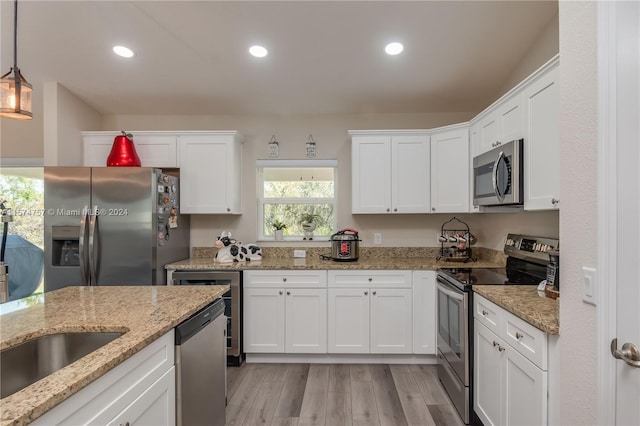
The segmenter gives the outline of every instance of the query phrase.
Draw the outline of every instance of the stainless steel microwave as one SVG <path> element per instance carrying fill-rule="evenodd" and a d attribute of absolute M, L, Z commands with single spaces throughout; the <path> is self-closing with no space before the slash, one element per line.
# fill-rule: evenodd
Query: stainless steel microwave
<path fill-rule="evenodd" d="M 505 143 L 487 152 L 473 158 L 473 201 L 476 206 L 522 205 L 524 196 L 523 183 L 523 152 L 524 140 L 520 139 Z"/>

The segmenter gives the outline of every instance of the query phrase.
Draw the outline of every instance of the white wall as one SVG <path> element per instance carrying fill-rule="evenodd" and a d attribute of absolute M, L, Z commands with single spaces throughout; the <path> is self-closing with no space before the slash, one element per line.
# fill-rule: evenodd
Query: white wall
<path fill-rule="evenodd" d="M 555 378 L 558 387 L 557 424 L 569 425 L 594 424 L 596 420 L 596 308 L 582 302 L 581 281 L 581 266 L 595 267 L 597 263 L 597 124 L 597 89 L 596 2 L 561 1 L 559 5 L 560 33 L 560 113 L 562 209 L 560 215 L 561 263 L 560 332 L 560 368 Z"/>
<path fill-rule="evenodd" d="M 59 83 L 55 82 L 46 82 L 44 86 L 44 111 L 43 118 L 44 124 L 43 128 L 44 134 L 44 165 L 49 166 L 77 166 L 82 164 L 82 141 L 80 132 L 84 130 L 95 130 L 101 128 L 102 116 L 82 100 Z"/>
<path fill-rule="evenodd" d="M 559 22 L 557 14 L 556 17 L 549 22 L 540 35 L 538 39 L 528 50 L 512 72 L 510 78 L 504 83 L 500 95 L 505 93 L 529 75 L 536 69 L 553 57 L 559 52 Z"/>

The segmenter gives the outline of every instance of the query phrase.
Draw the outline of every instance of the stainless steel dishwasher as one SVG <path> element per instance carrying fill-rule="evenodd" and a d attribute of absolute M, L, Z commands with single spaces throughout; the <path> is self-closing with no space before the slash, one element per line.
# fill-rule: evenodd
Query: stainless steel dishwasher
<path fill-rule="evenodd" d="M 207 306 L 176 327 L 175 332 L 176 394 L 176 425 L 192 426 L 199 425 L 224 426 L 226 419 L 226 346 L 225 342 L 226 320 L 224 315 L 225 302 L 220 299 Z"/>
<path fill-rule="evenodd" d="M 172 285 L 230 285 L 230 290 L 223 294 L 222 298 L 225 302 L 225 315 L 227 318 L 227 365 L 234 366 L 241 366 L 244 356 L 242 345 L 242 272 L 234 270 L 175 270 L 172 275 Z"/>

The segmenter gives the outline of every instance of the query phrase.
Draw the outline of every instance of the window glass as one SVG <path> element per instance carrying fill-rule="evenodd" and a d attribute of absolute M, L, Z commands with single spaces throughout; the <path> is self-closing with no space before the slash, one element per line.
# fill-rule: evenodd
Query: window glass
<path fill-rule="evenodd" d="M 336 162 L 328 162 L 324 165 L 310 164 L 305 166 L 305 160 L 288 162 L 283 166 L 282 160 L 272 167 L 262 163 L 258 168 L 259 184 L 258 198 L 259 204 L 259 239 L 271 239 L 275 237 L 275 230 L 274 223 L 280 222 L 287 226 L 282 230 L 286 240 L 319 239 L 327 239 L 332 234 L 335 227 L 336 173 Z"/>

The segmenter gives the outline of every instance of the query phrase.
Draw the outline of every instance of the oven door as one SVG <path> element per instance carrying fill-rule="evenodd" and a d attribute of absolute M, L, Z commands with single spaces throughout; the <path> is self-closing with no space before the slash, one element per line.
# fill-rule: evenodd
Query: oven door
<path fill-rule="evenodd" d="M 464 386 L 469 386 L 469 372 L 468 323 L 468 293 L 458 289 L 439 276 L 437 276 L 437 326 L 438 330 L 437 341 L 438 350 Z"/>

